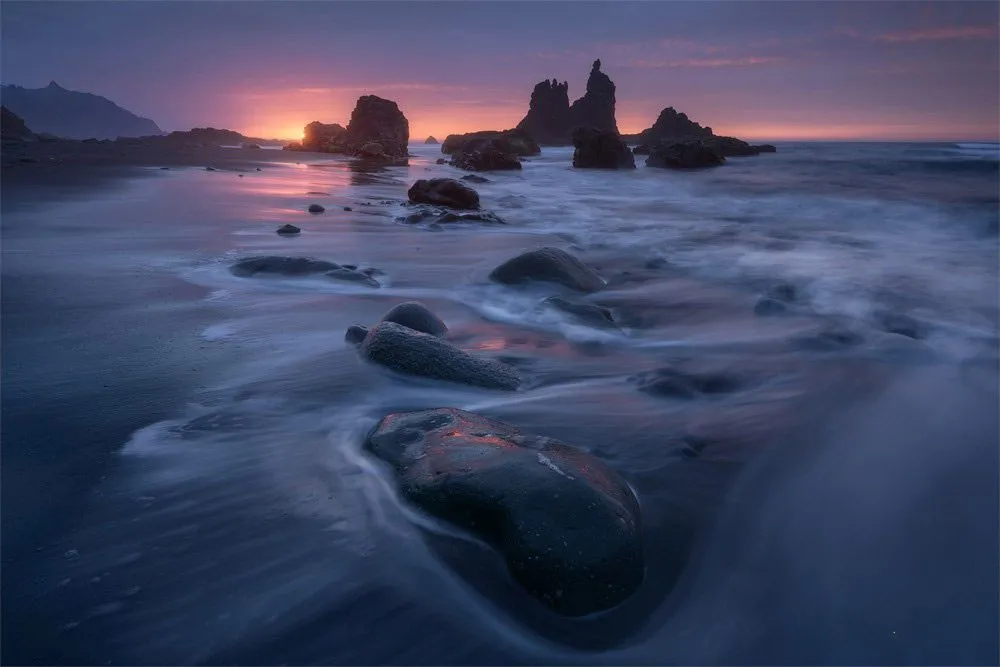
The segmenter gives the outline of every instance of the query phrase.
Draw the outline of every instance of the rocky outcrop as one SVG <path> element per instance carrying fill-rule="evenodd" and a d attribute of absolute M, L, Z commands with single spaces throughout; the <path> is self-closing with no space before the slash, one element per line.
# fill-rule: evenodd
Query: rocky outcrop
<path fill-rule="evenodd" d="M 428 136 L 424 143 L 427 145 L 436 145 L 440 143 L 434 136 Z"/>
<path fill-rule="evenodd" d="M 272 276 L 297 277 L 321 275 L 332 279 L 357 283 L 372 287 L 377 287 L 381 285 L 371 276 L 377 272 L 372 269 L 360 270 L 352 266 L 344 266 L 328 261 L 304 257 L 262 256 L 244 259 L 230 267 L 230 272 L 239 277 Z"/>
<path fill-rule="evenodd" d="M 277 234 L 286 236 L 297 235 L 301 233 L 301 229 L 296 226 L 289 224 L 285 224 L 277 229 L 276 232 Z"/>
<path fill-rule="evenodd" d="M 602 289 L 605 283 L 597 274 L 577 258 L 562 249 L 553 247 L 541 247 L 521 254 L 505 262 L 490 272 L 490 279 L 503 284 L 514 285 L 537 281 L 557 283 L 581 292 L 593 292 Z"/>
<path fill-rule="evenodd" d="M 453 408 L 387 414 L 368 435 L 364 448 L 391 466 L 402 498 L 426 512 L 472 533 L 500 551 L 514 580 L 554 611 L 569 616 L 581 616 L 613 608 L 631 595 L 644 579 L 644 560 L 639 503 L 629 485 L 599 458 L 554 439 L 523 432 L 512 425 Z"/>
<path fill-rule="evenodd" d="M 634 156 L 616 132 L 589 127 L 578 127 L 573 133 L 573 143 L 574 147 L 573 166 L 577 168 L 630 169 L 635 169 Z"/>
<path fill-rule="evenodd" d="M 517 170 L 522 169 L 522 164 L 517 154 L 502 151 L 491 143 L 483 147 L 457 153 L 449 163 L 453 166 L 468 171 L 484 171 Z"/>
<path fill-rule="evenodd" d="M 775 147 L 771 145 L 755 146 L 733 137 L 715 135 L 711 127 L 703 126 L 689 118 L 685 113 L 679 112 L 671 106 L 661 111 L 653 125 L 634 137 L 628 137 L 640 145 L 633 151 L 637 154 L 650 152 L 657 146 L 663 144 L 698 143 L 713 150 L 723 157 L 752 156 L 764 152 L 775 152 Z"/>
<path fill-rule="evenodd" d="M 363 357 L 400 373 L 495 389 L 516 390 L 520 384 L 520 376 L 516 369 L 498 361 L 473 355 L 442 339 L 393 322 L 383 321 L 371 328 L 359 347 Z"/>
<path fill-rule="evenodd" d="M 460 209 L 479 209 L 479 196 L 475 190 L 454 179 L 442 178 L 435 179 L 421 179 L 414 183 L 408 191 L 408 198 L 410 202 L 444 206 Z"/>
<path fill-rule="evenodd" d="M 28 128 L 23 119 L 9 110 L 5 105 L 0 108 L 0 134 L 3 145 L 13 145 L 37 141 L 38 137 Z"/>
<path fill-rule="evenodd" d="M 394 160 L 408 157 L 409 123 L 395 102 L 372 95 L 359 97 L 347 128 L 334 124 L 325 124 L 315 121 L 306 126 L 302 143 L 285 146 L 286 150 L 297 150 L 345 154 L 369 159 Z"/>
<path fill-rule="evenodd" d="M 566 82 L 560 84 L 555 80 L 538 82 L 532 92 L 528 113 L 516 128 L 527 132 L 543 145 L 566 145 L 571 144 L 573 129 L 584 126 L 619 134 L 615 118 L 615 85 L 607 75 L 600 71 L 601 61 L 595 60 L 587 82 L 586 94 L 569 105 L 568 100 L 568 86 Z"/>
<path fill-rule="evenodd" d="M 721 165 L 725 163 L 725 159 L 718 151 L 699 141 L 687 143 L 677 143 L 661 144 L 652 148 L 646 162 L 647 167 L 678 169 L 696 169 Z"/>
<path fill-rule="evenodd" d="M 517 124 L 517 129 L 525 132 L 544 145 L 568 145 L 571 141 L 571 133 L 573 126 L 570 114 L 570 105 L 568 97 L 568 82 L 559 83 L 556 79 L 542 81 L 535 85 L 530 98 L 528 114 Z"/>
<path fill-rule="evenodd" d="M 524 157 L 540 154 L 540 148 L 531 135 L 519 129 L 500 131 L 481 131 L 470 133 L 448 135 L 442 145 L 442 153 L 453 154 L 492 148 L 498 151 Z"/>

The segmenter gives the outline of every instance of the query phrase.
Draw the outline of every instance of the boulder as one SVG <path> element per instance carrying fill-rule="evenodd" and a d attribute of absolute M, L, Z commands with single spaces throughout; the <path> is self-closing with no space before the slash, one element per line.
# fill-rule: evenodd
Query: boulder
<path fill-rule="evenodd" d="M 301 229 L 293 225 L 289 224 L 285 224 L 277 229 L 276 233 L 280 235 L 296 235 L 300 233 Z"/>
<path fill-rule="evenodd" d="M 466 181 L 477 183 L 487 183 L 491 181 L 489 179 L 475 174 L 468 174 L 461 177 L 461 180 Z"/>
<path fill-rule="evenodd" d="M 261 256 L 248 258 L 239 261 L 230 268 L 231 273 L 240 277 L 254 277 L 260 275 L 269 275 L 289 277 L 299 277 L 313 275 L 321 275 L 333 279 L 360 283 L 374 288 L 381 285 L 365 272 L 348 268 L 332 262 L 304 257 Z"/>
<path fill-rule="evenodd" d="M 545 299 L 544 303 L 570 315 L 581 322 L 597 328 L 608 329 L 618 329 L 610 311 L 606 308 L 591 304 L 583 304 L 571 302 L 560 297 L 553 296 Z"/>
<path fill-rule="evenodd" d="M 458 168 L 469 171 L 522 170 L 521 161 L 515 153 L 504 152 L 491 145 L 485 147 L 455 154 L 450 164 Z"/>
<path fill-rule="evenodd" d="M 372 95 L 359 97 L 344 135 L 345 152 L 354 155 L 358 155 L 364 146 L 372 143 L 380 145 L 385 155 L 392 158 L 408 157 L 409 126 L 408 121 L 395 102 Z"/>
<path fill-rule="evenodd" d="M 408 190 L 408 198 L 410 202 L 423 203 L 460 209 L 479 209 L 479 197 L 477 192 L 471 188 L 454 179 L 444 178 L 435 179 L 422 179 L 415 182 Z"/>
<path fill-rule="evenodd" d="M 627 482 L 596 456 L 556 440 L 523 432 L 512 425 L 453 408 L 440 409 L 385 415 L 366 438 L 364 448 L 391 466 L 402 498 L 429 514 L 474 534 L 501 552 L 512 578 L 527 591 L 556 612 L 568 616 L 581 616 L 610 609 L 628 598 L 643 583 L 644 561 L 639 503 Z"/>
<path fill-rule="evenodd" d="M 593 292 L 602 289 L 605 283 L 597 274 L 577 258 L 561 249 L 553 247 L 542 247 L 524 253 L 508 260 L 490 272 L 490 279 L 503 284 L 520 284 L 533 281 L 554 282 L 581 292 Z"/>
<path fill-rule="evenodd" d="M 646 161 L 648 167 L 680 169 L 694 169 L 718 166 L 725 163 L 725 157 L 712 148 L 700 142 L 661 144 L 652 149 Z"/>
<path fill-rule="evenodd" d="M 444 322 L 425 306 L 419 302 L 411 301 L 399 304 L 390 309 L 382 319 L 383 322 L 393 322 L 411 329 L 438 337 L 442 337 L 447 333 L 448 329 Z"/>
<path fill-rule="evenodd" d="M 436 159 L 435 163 L 439 165 L 447 164 L 448 162 L 449 161 L 444 158 L 440 158 Z"/>
<path fill-rule="evenodd" d="M 436 145 L 440 143 L 434 136 L 428 136 L 424 143 L 427 145 Z"/>
<path fill-rule="evenodd" d="M 494 389 L 515 390 L 520 384 L 520 377 L 516 369 L 498 361 L 473 355 L 444 340 L 393 322 L 383 321 L 373 327 L 361 344 L 361 353 L 366 359 L 401 373 Z"/>
<path fill-rule="evenodd" d="M 361 343 L 367 335 L 369 331 L 368 328 L 361 325 L 351 325 L 347 330 L 345 334 L 345 341 L 352 344 L 357 345 Z"/>
<path fill-rule="evenodd" d="M 469 133 L 448 135 L 442 145 L 442 153 L 449 154 L 468 152 L 490 148 L 506 154 L 513 154 L 520 157 L 534 156 L 540 153 L 540 147 L 529 134 L 518 129 L 499 131 L 480 131 Z"/>
<path fill-rule="evenodd" d="M 337 123 L 327 124 L 315 121 L 305 126 L 300 150 L 315 152 L 336 152 L 340 142 L 347 129 Z M 289 150 L 297 150 L 292 148 L 285 147 Z"/>
<path fill-rule="evenodd" d="M 310 204 L 307 209 L 309 213 L 322 213 L 326 210 L 324 207 L 318 204 Z"/>
<path fill-rule="evenodd" d="M 580 127 L 573 131 L 573 144 L 575 148 L 573 158 L 573 167 L 578 168 L 629 169 L 636 168 L 632 153 L 615 132 L 589 127 Z"/>

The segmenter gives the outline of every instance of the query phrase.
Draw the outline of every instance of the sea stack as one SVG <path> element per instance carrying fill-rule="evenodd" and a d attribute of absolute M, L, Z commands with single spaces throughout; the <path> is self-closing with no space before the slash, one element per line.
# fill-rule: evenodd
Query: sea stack
<path fill-rule="evenodd" d="M 432 136 L 428 136 L 424 143 L 427 145 L 436 145 L 440 143 L 433 135 Z"/>
<path fill-rule="evenodd" d="M 585 94 L 570 105 L 568 95 L 568 83 L 555 80 L 539 82 L 533 89 L 528 113 L 516 128 L 532 136 L 541 145 L 568 145 L 572 143 L 572 131 L 578 127 L 587 127 L 618 134 L 615 116 L 615 86 L 609 76 L 601 71 L 601 60 L 593 61 Z"/>

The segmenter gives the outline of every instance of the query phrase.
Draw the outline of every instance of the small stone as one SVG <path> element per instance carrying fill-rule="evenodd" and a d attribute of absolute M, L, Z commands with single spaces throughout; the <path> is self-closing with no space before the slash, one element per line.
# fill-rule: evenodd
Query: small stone
<path fill-rule="evenodd" d="M 323 206 L 316 204 L 312 204 L 307 208 L 308 212 L 313 213 L 321 213 L 325 211 L 325 209 Z"/>

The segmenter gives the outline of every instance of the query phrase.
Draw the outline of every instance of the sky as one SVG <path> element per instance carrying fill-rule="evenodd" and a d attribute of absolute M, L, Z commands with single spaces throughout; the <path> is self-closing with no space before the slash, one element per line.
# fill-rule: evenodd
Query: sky
<path fill-rule="evenodd" d="M 650 126 L 662 108 L 672 106 L 719 133 L 751 140 L 997 140 L 1000 109 L 1000 52 L 998 46 L 999 3 L 924 0 L 907 2 L 855 1 L 541 2 L 243 1 L 75 2 L 4 0 L 0 5 L 0 77 L 3 83 L 39 88 L 54 80 L 66 88 L 100 94 L 170 130 L 204 126 L 223 127 L 266 138 L 298 138 L 304 125 L 315 120 L 346 124 L 358 95 L 376 94 L 396 101 L 410 122 L 411 138 L 514 126 L 525 114 L 533 85 L 544 79 L 568 80 L 571 100 L 582 95 L 592 61 L 597 58 L 617 86 L 617 119 L 621 132 L 634 133 Z"/>

